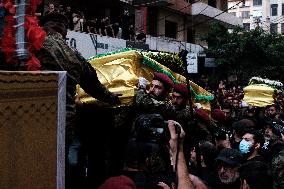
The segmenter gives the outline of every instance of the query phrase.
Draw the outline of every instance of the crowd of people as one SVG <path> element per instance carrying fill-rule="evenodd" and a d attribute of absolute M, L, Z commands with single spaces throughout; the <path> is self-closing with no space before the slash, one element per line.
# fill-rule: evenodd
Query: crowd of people
<path fill-rule="evenodd" d="M 225 81 L 220 81 L 218 88 L 214 91 L 215 101 L 211 103 L 211 111 L 210 113 L 196 105 L 193 106 L 195 114 L 191 115 L 190 108 L 187 104 L 188 92 L 186 85 L 180 84 L 173 84 L 170 78 L 163 74 L 158 73 L 154 77 L 148 89 L 146 85 L 147 81 L 143 78 L 139 78 L 139 89 L 135 97 L 134 105 L 137 109 L 138 118 L 135 118 L 135 126 L 133 138 L 128 143 L 125 159 L 127 170 L 124 174 L 129 176 L 136 184 L 136 188 L 152 188 L 144 184 L 150 180 L 163 188 L 169 188 L 178 180 L 171 180 L 166 174 L 166 170 L 173 164 L 162 158 L 165 153 L 160 154 L 161 146 L 157 147 L 157 142 L 160 146 L 161 139 L 159 133 L 155 128 L 163 128 L 159 124 L 157 114 L 166 120 L 173 119 L 180 123 L 185 133 L 185 137 L 183 141 L 184 153 L 186 161 L 186 169 L 188 170 L 191 183 L 188 183 L 188 188 L 214 188 L 219 189 L 228 188 L 232 189 L 247 188 L 263 189 L 274 188 L 283 188 L 284 158 L 283 154 L 284 150 L 283 95 L 283 91 L 279 92 L 275 98 L 275 103 L 265 107 L 257 107 L 251 106 L 242 100 L 245 97 L 241 86 L 227 85 Z M 141 178 L 133 175 L 137 175 L 142 169 L 151 179 L 146 179 L 141 182 Z M 164 174 L 157 179 L 154 174 L 164 172 Z M 176 159 L 174 156 L 170 156 L 170 160 Z M 161 186 L 159 180 L 165 184 Z M 203 83 L 205 87 L 207 83 Z"/>
<path fill-rule="evenodd" d="M 111 123 L 116 130 L 108 145 L 114 145 L 115 150 L 114 157 L 108 157 L 105 170 L 116 168 L 116 171 L 112 170 L 110 175 L 106 174 L 105 179 L 96 184 L 102 183 L 100 188 L 104 189 L 109 187 L 116 188 L 136 188 L 140 189 L 162 188 L 166 189 L 173 188 L 232 189 L 279 189 L 284 187 L 283 175 L 284 171 L 284 155 L 283 90 L 277 93 L 274 103 L 265 107 L 250 106 L 243 100 L 244 94 L 242 87 L 222 80 L 216 89 L 208 87 L 206 77 L 198 83 L 212 92 L 215 98 L 211 103 L 211 111 L 205 110 L 197 103 L 192 105 L 192 110 L 188 103 L 189 93 L 186 84 L 175 84 L 166 74 L 154 73 L 153 81 L 148 81 L 144 78 L 140 77 L 138 81 L 138 89 L 134 98 L 133 104 L 128 113 L 117 114 L 125 118 L 118 119 Z M 117 131 L 122 122 L 127 122 L 128 126 L 124 127 L 124 133 Z M 116 159 L 121 159 L 120 166 L 115 167 L 111 165 Z M 128 139 L 120 146 L 116 144 L 124 137 Z M 131 186 L 123 182 L 130 182 Z M 110 147 L 109 153 L 113 155 Z M 174 129 L 167 128 L 172 126 Z"/>
<path fill-rule="evenodd" d="M 36 53 L 44 69 L 66 70 L 68 74 L 67 93 L 67 144 L 66 149 L 67 159 L 66 180 L 67 188 L 107 188 L 112 180 L 116 180 L 115 176 L 120 175 L 121 181 L 125 179 L 131 182 L 132 188 L 144 189 L 159 188 L 203 188 L 222 189 L 257 188 L 274 189 L 283 188 L 284 183 L 283 178 L 284 169 L 283 102 L 284 92 L 279 92 L 275 98 L 275 103 L 265 107 L 253 107 L 243 101 L 244 93 L 241 86 L 230 84 L 221 80 L 216 90 L 210 89 L 205 77 L 199 84 L 213 93 L 215 98 L 211 103 L 211 111 L 206 110 L 196 103 L 189 106 L 189 92 L 186 84 L 175 84 L 168 75 L 161 73 L 154 73 L 153 81 L 148 81 L 144 78 L 140 77 L 137 84 L 138 88 L 134 97 L 132 106 L 119 108 L 115 110 L 97 110 L 89 109 L 76 98 L 75 85 L 80 84 L 86 92 L 100 100 L 116 105 L 120 103 L 118 95 L 111 93 L 99 82 L 94 69 L 75 51 L 68 47 L 64 40 L 69 21 L 65 15 L 52 13 L 45 16 L 43 27 L 48 34 L 41 50 Z M 124 187 L 123 183 L 112 185 L 114 187 Z M 104 123 L 103 127 L 95 124 L 97 123 Z M 64 48 L 63 52 L 60 48 Z"/>
<path fill-rule="evenodd" d="M 114 38 L 118 38 L 126 40 L 135 41 L 145 41 L 146 37 L 145 33 L 141 31 L 136 32 L 129 10 L 125 9 L 116 22 L 113 22 L 109 16 L 101 16 L 95 15 L 87 19 L 82 11 L 75 11 L 69 6 L 63 7 L 65 6 L 61 5 L 57 8 L 52 3 L 48 5 L 48 10 L 43 14 L 46 15 L 55 12 L 63 14 L 68 18 L 68 29 L 73 30 L 79 32 L 83 32 L 97 34 L 101 36 L 106 36 Z"/>
<path fill-rule="evenodd" d="M 119 94 L 111 93 L 106 87 L 101 84 L 93 67 L 77 52 L 66 44 L 65 39 L 68 27 L 81 30 L 86 22 L 82 13 L 74 14 L 70 8 L 66 7 L 66 12 L 60 5 L 60 10 L 55 11 L 54 5 L 50 5 L 42 20 L 41 25 L 47 34 L 43 43 L 42 48 L 35 53 L 41 64 L 41 70 L 67 71 L 66 106 L 67 117 L 66 138 L 66 188 L 83 188 L 86 179 L 88 188 L 135 188 L 141 189 L 162 188 L 167 189 L 171 188 L 186 189 L 198 188 L 225 189 L 280 189 L 284 188 L 284 91 L 277 92 L 274 103 L 265 107 L 252 106 L 243 101 L 244 94 L 242 86 L 231 84 L 224 80 L 221 81 L 216 89 L 208 87 L 206 77 L 198 83 L 203 87 L 211 91 L 215 98 L 211 103 L 211 111 L 205 110 L 198 104 L 193 104 L 189 99 L 191 94 L 185 84 L 175 84 L 168 75 L 155 72 L 152 81 L 148 81 L 144 78 L 140 77 L 137 84 L 137 89 L 131 106 L 116 109 L 96 110 L 96 115 L 76 98 L 76 85 L 78 84 L 89 94 L 97 99 L 113 105 L 120 104 Z M 106 16 L 103 20 L 105 30 L 96 30 L 96 23 L 88 29 L 94 32 L 102 32 L 106 35 L 113 33 L 108 31 L 110 19 Z M 77 26 L 77 21 L 84 24 Z M 97 120 L 104 118 L 102 122 Z"/>

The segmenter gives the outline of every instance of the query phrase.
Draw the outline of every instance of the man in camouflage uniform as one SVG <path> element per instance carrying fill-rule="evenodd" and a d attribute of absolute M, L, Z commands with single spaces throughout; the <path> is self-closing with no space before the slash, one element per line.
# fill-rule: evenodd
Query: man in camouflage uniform
<path fill-rule="evenodd" d="M 175 118 L 174 117 L 174 110 L 169 100 L 169 95 L 171 88 L 173 85 L 173 81 L 165 74 L 155 72 L 153 80 L 152 80 L 150 88 L 146 91 L 147 83 L 148 81 L 144 78 L 139 77 L 138 90 L 136 95 L 134 98 L 134 105 L 137 111 L 138 116 L 139 115 L 144 114 L 149 114 L 154 113 L 161 114 L 166 120 Z"/>
<path fill-rule="evenodd" d="M 77 83 L 83 88 L 85 92 L 99 100 L 115 105 L 120 103 L 118 95 L 112 93 L 104 86 L 100 82 L 94 69 L 78 52 L 70 48 L 66 43 L 65 39 L 67 32 L 68 19 L 64 15 L 57 13 L 52 13 L 44 17 L 42 21 L 42 25 L 47 34 L 42 47 L 36 54 L 36 56 L 40 61 L 42 70 L 67 71 L 66 103 L 66 153 L 69 166 L 65 166 L 70 168 L 71 174 L 73 169 L 77 170 L 78 158 L 78 152 L 81 146 L 80 140 L 75 128 L 76 121 L 76 106 L 75 102 L 76 88 Z M 72 184 L 71 185 L 67 179 L 67 189 L 72 185 L 72 188 L 77 188 L 76 184 Z M 77 178 L 71 178 L 72 182 Z"/>
<path fill-rule="evenodd" d="M 277 155 L 273 158 L 271 164 L 273 180 L 273 189 L 284 189 L 284 146 L 282 146 L 282 150 L 279 151 Z"/>
<path fill-rule="evenodd" d="M 283 124 L 282 120 L 276 119 L 271 119 L 273 120 L 269 121 L 265 128 L 265 135 L 267 148 L 265 152 L 268 163 L 271 163 L 271 171 L 273 179 L 273 189 L 284 189 L 284 144 L 282 139 L 284 127 L 284 122 Z"/>
<path fill-rule="evenodd" d="M 191 117 L 190 112 L 190 106 L 187 105 L 187 102 L 189 97 L 189 93 L 186 84 L 175 84 L 173 87 L 173 92 L 171 98 L 171 103 L 172 103 L 176 113 L 176 118 L 175 120 L 180 123 L 183 127 L 184 129 L 187 127 Z"/>

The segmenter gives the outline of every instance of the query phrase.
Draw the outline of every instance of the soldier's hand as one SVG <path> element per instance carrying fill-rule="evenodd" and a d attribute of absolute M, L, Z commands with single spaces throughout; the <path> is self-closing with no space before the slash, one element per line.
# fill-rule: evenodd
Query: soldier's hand
<path fill-rule="evenodd" d="M 138 80 L 138 88 L 141 88 L 146 89 L 148 82 L 148 80 L 143 77 L 139 77 Z"/>
<path fill-rule="evenodd" d="M 121 103 L 120 98 L 119 100 L 119 96 L 122 96 L 122 94 L 116 93 L 112 93 L 112 95 L 110 99 L 110 102 L 108 102 L 112 105 L 120 105 Z"/>

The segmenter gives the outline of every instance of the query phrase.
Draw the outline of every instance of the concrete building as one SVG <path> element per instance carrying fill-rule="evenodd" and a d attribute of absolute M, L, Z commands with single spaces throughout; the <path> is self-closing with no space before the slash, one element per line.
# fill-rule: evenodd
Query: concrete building
<path fill-rule="evenodd" d="M 94 14 L 102 16 L 109 16 L 114 21 L 118 21 L 119 15 L 123 14 L 123 9 L 127 8 L 133 16 L 133 21 L 134 19 L 136 33 L 143 32 L 154 37 L 162 37 L 176 40 L 184 42 L 196 43 L 198 44 L 207 45 L 200 41 L 200 37 L 208 31 L 208 27 L 211 22 L 221 22 L 229 28 L 238 25 L 242 25 L 242 20 L 227 12 L 227 0 L 106 0 L 102 1 L 84 0 L 74 0 L 70 1 L 64 0 L 44 0 L 45 8 L 46 10 L 49 3 L 54 3 L 58 8 L 59 4 L 66 5 L 70 5 L 76 9 L 84 12 L 86 17 L 90 17 Z"/>
<path fill-rule="evenodd" d="M 186 0 L 133 0 L 133 5 L 136 10 L 135 16 L 136 24 L 137 29 L 141 28 L 149 34 L 149 35 L 158 37 L 162 37 L 203 45 L 207 45 L 200 41 L 200 37 L 206 33 L 211 22 L 219 22 L 224 24 L 229 28 L 238 25 L 242 25 L 241 19 L 238 18 L 226 12 L 227 6 L 227 0 L 202 0 L 198 1 Z"/>
<path fill-rule="evenodd" d="M 253 29 L 257 27 L 258 26 L 269 32 L 275 32 L 279 33 L 284 34 L 284 0 L 244 0 L 245 4 L 241 3 L 239 5 L 232 9 L 228 11 L 229 13 L 242 19 L 243 21 L 243 26 L 247 29 Z M 241 1 L 238 0 L 228 0 L 228 7 L 231 7 L 235 5 L 239 2 Z"/>

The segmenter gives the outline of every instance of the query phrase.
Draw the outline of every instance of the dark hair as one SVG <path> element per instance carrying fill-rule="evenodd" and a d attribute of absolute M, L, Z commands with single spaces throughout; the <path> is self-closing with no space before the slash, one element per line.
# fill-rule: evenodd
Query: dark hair
<path fill-rule="evenodd" d="M 268 167 L 266 164 L 259 161 L 249 161 L 241 166 L 239 169 L 240 176 L 241 180 L 246 180 L 250 188 L 251 189 L 261 189 L 259 188 L 271 189 L 272 187 L 272 178 L 270 174 L 269 175 Z"/>
<path fill-rule="evenodd" d="M 218 155 L 217 150 L 214 144 L 208 141 L 203 141 L 200 145 L 200 154 L 204 156 L 203 157 L 204 162 L 208 168 L 209 167 L 214 166 L 215 160 L 215 159 L 217 156 Z"/>
<path fill-rule="evenodd" d="M 57 32 L 63 35 L 64 37 L 66 34 L 67 30 L 66 26 L 62 23 L 54 22 L 47 22 L 43 25 L 43 29 L 47 32 L 45 33 L 53 33 Z"/>
<path fill-rule="evenodd" d="M 247 133 L 253 129 L 251 128 L 253 127 L 249 126 L 249 122 L 247 122 L 251 120 L 245 121 L 244 119 L 233 123 L 232 126 L 232 127 L 237 135 L 241 137 L 246 133 Z"/>
<path fill-rule="evenodd" d="M 253 140 L 254 138 L 255 143 L 259 143 L 260 145 L 260 147 L 262 147 L 265 141 L 263 134 L 259 131 L 255 130 L 250 130 L 246 133 L 248 133 L 253 135 Z"/>
<path fill-rule="evenodd" d="M 227 101 L 225 101 L 222 106 L 222 109 L 231 109 L 232 107 L 232 105 Z"/>
<path fill-rule="evenodd" d="M 278 112 L 280 110 L 280 106 L 277 104 L 273 104 L 269 106 L 266 108 L 274 107 Z"/>

